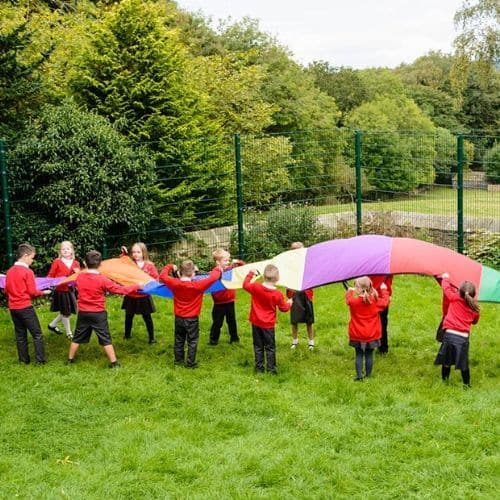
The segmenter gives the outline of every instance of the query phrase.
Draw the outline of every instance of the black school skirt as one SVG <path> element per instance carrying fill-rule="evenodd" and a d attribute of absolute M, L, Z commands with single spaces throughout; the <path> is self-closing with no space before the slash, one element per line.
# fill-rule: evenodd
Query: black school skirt
<path fill-rule="evenodd" d="M 436 357 L 434 364 L 439 365 L 451 366 L 454 365 L 455 369 L 466 370 L 468 369 L 468 362 L 469 342 L 468 338 L 445 331 L 442 344 Z"/>
<path fill-rule="evenodd" d="M 127 314 L 150 314 L 156 311 L 154 303 L 152 297 L 149 295 L 142 297 L 138 298 L 127 296 L 124 297 L 121 308 L 125 310 Z"/>
<path fill-rule="evenodd" d="M 64 316 L 69 316 L 76 313 L 77 309 L 76 297 L 74 289 L 70 288 L 67 292 L 54 291 L 52 295 L 51 311 L 56 312 L 60 312 Z"/>

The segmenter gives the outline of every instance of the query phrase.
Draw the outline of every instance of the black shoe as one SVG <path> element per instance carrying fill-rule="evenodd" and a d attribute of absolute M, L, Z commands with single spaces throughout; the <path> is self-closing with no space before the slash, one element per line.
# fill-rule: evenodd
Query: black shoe
<path fill-rule="evenodd" d="M 230 341 L 231 345 L 233 343 L 239 343 L 240 341 L 240 339 L 238 338 L 234 338 L 230 339 Z"/>
<path fill-rule="evenodd" d="M 357 376 L 352 380 L 357 381 L 363 381 L 364 377 L 363 376 L 359 377 Z"/>
<path fill-rule="evenodd" d="M 218 345 L 218 341 L 216 341 L 210 340 L 209 343 L 209 345 L 216 346 L 214 345 Z"/>
<path fill-rule="evenodd" d="M 156 338 L 152 337 L 154 338 L 149 338 L 148 343 L 151 344 L 156 344 L 157 342 Z"/>
<path fill-rule="evenodd" d="M 49 323 L 48 328 L 49 330 L 59 335 L 63 334 L 63 332 L 56 326 L 51 326 Z"/>
<path fill-rule="evenodd" d="M 109 365 L 109 368 L 113 369 L 118 368 L 122 367 L 121 366 L 119 362 L 117 361 L 113 362 Z"/>
<path fill-rule="evenodd" d="M 190 364 L 186 364 L 186 368 L 193 369 L 199 368 L 198 367 L 198 363 L 196 362 Z"/>
<path fill-rule="evenodd" d="M 73 364 L 75 363 L 75 359 L 74 358 L 70 359 L 72 358 L 69 358 L 67 359 L 65 364 L 68 365 Z"/>
<path fill-rule="evenodd" d="M 123 337 L 123 339 L 126 339 L 127 340 L 131 338 L 131 337 L 130 333 L 129 335 L 125 334 Z"/>

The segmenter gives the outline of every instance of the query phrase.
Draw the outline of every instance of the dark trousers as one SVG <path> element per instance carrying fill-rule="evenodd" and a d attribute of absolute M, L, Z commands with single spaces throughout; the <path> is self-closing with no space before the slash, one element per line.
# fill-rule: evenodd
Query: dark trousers
<path fill-rule="evenodd" d="M 210 343 L 217 343 L 219 340 L 222 326 L 225 318 L 227 323 L 231 342 L 235 342 L 239 341 L 237 330 L 235 311 L 235 305 L 234 301 L 229 303 L 219 304 L 213 304 L 212 315 L 212 324 L 210 332 Z"/>
<path fill-rule="evenodd" d="M 363 349 L 359 347 L 355 348 L 356 353 L 355 362 L 355 366 L 357 378 L 363 378 L 363 358 L 365 361 L 365 373 L 367 377 L 370 377 L 372 372 L 373 366 L 373 349 L 368 348 Z"/>
<path fill-rule="evenodd" d="M 39 321 L 34 308 L 31 306 L 27 308 L 18 310 L 10 310 L 11 316 L 14 326 L 18 355 L 19 361 L 27 364 L 31 362 L 28 349 L 28 341 L 27 332 L 29 331 L 32 336 L 35 350 L 35 359 L 37 363 L 45 363 L 46 359 L 45 354 L 44 341 L 42 332 Z"/>
<path fill-rule="evenodd" d="M 152 340 L 154 337 L 154 326 L 151 314 L 142 314 L 143 319 L 147 329 L 149 339 Z M 130 338 L 135 314 L 126 313 L 125 318 L 125 337 Z"/>
<path fill-rule="evenodd" d="M 196 355 L 199 336 L 199 317 L 187 318 L 182 318 L 175 315 L 174 346 L 174 359 L 176 364 L 184 363 L 185 357 L 185 345 L 187 342 L 187 355 L 186 366 L 191 367 L 195 366 L 196 360 Z"/>
<path fill-rule="evenodd" d="M 379 313 L 380 319 L 381 320 L 382 336 L 380 341 L 381 343 L 379 348 L 379 352 L 386 353 L 388 352 L 388 334 L 387 330 L 388 324 L 388 316 L 389 308 L 387 307 Z"/>
<path fill-rule="evenodd" d="M 259 372 L 264 372 L 264 368 L 265 356 L 267 359 L 267 372 L 276 373 L 276 357 L 275 334 L 274 328 L 266 329 L 252 325 L 253 344 L 255 357 L 255 370 Z"/>

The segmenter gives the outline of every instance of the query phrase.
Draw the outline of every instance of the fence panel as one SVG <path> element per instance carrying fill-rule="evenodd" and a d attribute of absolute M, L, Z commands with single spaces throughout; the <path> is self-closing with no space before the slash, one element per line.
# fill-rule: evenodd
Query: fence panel
<path fill-rule="evenodd" d="M 95 241 L 95 247 L 103 249 L 106 256 L 117 255 L 120 246 L 143 240 L 158 259 L 194 257 L 208 267 L 211 253 L 217 247 L 225 247 L 249 261 L 265 258 L 288 248 L 291 242 L 299 240 L 308 245 L 328 239 L 370 233 L 420 238 L 456 249 L 462 236 L 465 251 L 476 248 L 478 243 L 500 233 L 500 185 L 488 183 L 484 172 L 495 159 L 488 155 L 498 138 L 484 135 L 464 135 L 461 140 L 444 129 L 434 133 L 390 131 L 358 131 L 332 128 L 328 130 L 319 130 L 254 136 L 228 137 L 222 143 L 206 138 L 193 145 L 190 163 L 172 164 L 160 159 L 156 162 L 157 190 L 154 196 L 155 216 L 140 229 L 133 230 L 114 225 L 103 241 Z M 38 213 L 31 192 L 18 197 L 15 183 L 23 180 L 13 178 L 10 186 L 2 184 L 2 212 L 1 243 L 4 249 L 27 240 L 53 257 L 55 253 L 54 225 L 49 224 L 51 213 Z M 3 164 L 7 173 L 12 160 L 7 144 Z M 1 267 L 6 268 L 11 257 L 6 250 Z M 463 165 L 463 175 L 459 175 L 459 165 Z M 80 256 L 88 249 L 78 248 Z M 140 144 L 152 150 L 155 146 Z M 22 163 L 22 158 L 16 157 L 17 164 Z M 464 193 L 460 204 L 459 193 Z"/>

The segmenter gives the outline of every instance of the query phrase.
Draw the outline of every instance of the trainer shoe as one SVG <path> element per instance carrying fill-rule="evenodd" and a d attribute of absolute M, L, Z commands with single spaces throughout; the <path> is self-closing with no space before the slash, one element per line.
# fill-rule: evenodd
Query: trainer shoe
<path fill-rule="evenodd" d="M 291 345 L 291 349 L 294 350 L 297 348 L 298 344 L 299 343 L 292 343 Z"/>
<path fill-rule="evenodd" d="M 120 368 L 121 366 L 119 362 L 117 361 L 110 363 L 109 368 L 113 369 Z"/>

